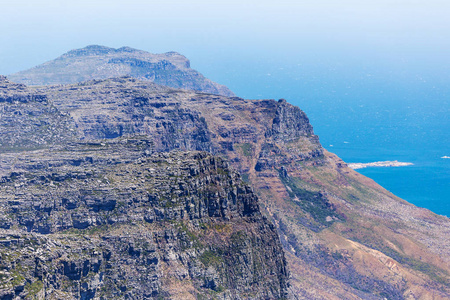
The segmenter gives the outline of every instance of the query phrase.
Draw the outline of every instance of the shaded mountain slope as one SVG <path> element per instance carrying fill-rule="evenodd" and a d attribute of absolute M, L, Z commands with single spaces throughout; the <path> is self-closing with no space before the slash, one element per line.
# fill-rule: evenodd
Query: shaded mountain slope
<path fill-rule="evenodd" d="M 19 158 L 12 153 L 1 155 L 0 170 L 13 165 L 15 169 L 0 178 L 0 253 L 1 265 L 0 298 L 61 299 L 192 299 L 217 297 L 223 299 L 277 299 L 286 297 L 288 276 L 284 254 L 274 226 L 261 214 L 257 198 L 236 172 L 231 170 L 226 162 L 205 152 L 175 152 L 154 154 L 151 141 L 144 139 L 123 139 L 113 142 L 77 144 L 23 153 Z"/>
<path fill-rule="evenodd" d="M 75 49 L 64 54 L 56 59 L 27 70 L 22 71 L 8 76 L 12 81 L 29 85 L 42 85 L 75 83 L 95 79 L 103 79 L 128 75 L 140 79 L 171 87 L 194 90 L 209 93 L 230 96 L 234 95 L 229 89 L 206 78 L 196 70 L 191 69 L 189 60 L 181 54 L 174 52 L 169 52 L 162 54 L 152 54 L 148 52 L 127 47 L 117 49 L 96 45 L 92 45 L 81 49 Z"/>

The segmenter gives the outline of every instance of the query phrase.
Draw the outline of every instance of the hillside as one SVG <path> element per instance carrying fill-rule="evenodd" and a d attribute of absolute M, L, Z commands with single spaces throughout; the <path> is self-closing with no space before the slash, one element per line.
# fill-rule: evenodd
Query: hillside
<path fill-rule="evenodd" d="M 191 69 L 189 60 L 181 54 L 174 52 L 169 52 L 161 54 L 154 54 L 144 51 L 127 47 L 117 49 L 96 45 L 92 45 L 81 49 L 72 50 L 55 59 L 30 69 L 9 75 L 9 79 L 15 82 L 30 85 L 43 85 L 76 83 L 94 79 L 103 79 L 115 77 L 128 76 L 166 86 L 229 96 L 235 95 L 229 89 L 206 78 L 196 70 Z"/>
<path fill-rule="evenodd" d="M 140 136 L 151 141 L 151 153 L 177 151 L 207 151 L 227 161 L 253 189 L 260 201 L 263 212 L 275 225 L 286 255 L 290 277 L 290 297 L 304 299 L 444 299 L 450 298 L 450 240 L 450 220 L 424 209 L 418 208 L 396 197 L 369 179 L 352 170 L 341 159 L 323 149 L 305 113 L 283 100 L 249 100 L 168 88 L 126 77 L 69 85 L 29 88 L 30 93 L 44 97 L 63 115 L 70 116 L 77 138 L 98 145 L 107 144 L 112 141 Z M 2 200 L 4 218 L 15 214 L 14 204 L 21 201 Z M 119 187 L 144 175 L 130 170 L 130 176 L 120 177 Z M 8 232 L 13 230 L 28 231 L 25 224 L 12 224 Z M 123 156 L 119 161 L 133 162 L 127 151 L 119 151 Z M 2 154 L 2 160 L 7 162 L 9 157 L 19 157 L 17 153 Z M 50 198 L 61 202 L 63 197 L 57 195 Z M 23 193 L 22 184 L 17 184 L 16 190 Z M 57 234 L 52 231 L 47 233 L 39 231 L 35 234 Z M 20 157 L 29 152 L 21 148 Z M 15 172 L 21 176 L 32 177 L 26 173 Z M 278 278 L 286 272 L 277 270 Z M 272 290 L 256 296 L 269 295 Z M 277 281 L 269 280 L 272 287 Z M 110 234 L 108 230 L 99 236 Z"/>

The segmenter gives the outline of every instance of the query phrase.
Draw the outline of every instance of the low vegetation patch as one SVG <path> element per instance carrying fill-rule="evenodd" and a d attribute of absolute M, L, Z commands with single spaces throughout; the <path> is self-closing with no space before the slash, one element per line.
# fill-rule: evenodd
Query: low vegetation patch
<path fill-rule="evenodd" d="M 223 260 L 223 259 L 219 254 L 214 251 L 210 250 L 205 250 L 199 258 L 202 263 L 207 267 L 211 266 L 215 266 L 214 267 L 219 265 L 222 264 Z"/>
<path fill-rule="evenodd" d="M 297 205 L 301 207 L 301 209 L 310 214 L 314 221 L 318 223 L 321 227 L 330 225 L 337 220 L 344 221 L 345 217 L 338 213 L 333 205 L 322 193 L 318 192 L 309 191 L 298 187 L 289 177 L 285 177 L 280 175 L 280 179 L 287 188 L 287 190 L 292 201 Z"/>

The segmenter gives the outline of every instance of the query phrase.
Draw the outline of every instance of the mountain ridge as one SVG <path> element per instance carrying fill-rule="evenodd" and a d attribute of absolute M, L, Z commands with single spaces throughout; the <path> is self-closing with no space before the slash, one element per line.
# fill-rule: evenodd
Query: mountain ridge
<path fill-rule="evenodd" d="M 30 69 L 8 75 L 9 79 L 16 82 L 31 85 L 70 84 L 95 79 L 103 79 L 124 76 L 132 76 L 139 79 L 153 82 L 170 87 L 187 89 L 228 96 L 235 96 L 229 89 L 206 78 L 197 71 L 190 68 L 190 61 L 184 56 L 176 52 L 170 52 L 159 54 L 154 54 L 129 47 L 123 47 L 116 49 L 98 45 L 90 45 L 84 48 L 71 50 L 55 59 L 42 64 Z"/>

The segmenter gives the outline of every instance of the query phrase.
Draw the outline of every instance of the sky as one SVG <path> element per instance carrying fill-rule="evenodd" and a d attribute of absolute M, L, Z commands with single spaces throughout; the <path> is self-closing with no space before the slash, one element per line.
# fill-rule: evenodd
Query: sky
<path fill-rule="evenodd" d="M 380 66 L 395 66 L 401 68 L 402 64 L 414 62 L 414 66 L 424 71 L 435 70 L 443 71 L 442 61 L 450 59 L 450 2 L 445 0 L 374 0 L 362 1 L 358 0 L 270 1 L 265 0 L 253 1 L 244 0 L 214 1 L 195 0 L 191 1 L 136 1 L 99 0 L 95 1 L 27 0 L 1 0 L 0 23 L 2 30 L 0 37 L 0 74 L 7 74 L 28 68 L 56 57 L 70 50 L 92 44 L 100 44 L 113 47 L 129 46 L 155 53 L 177 51 L 190 58 L 193 66 L 208 73 L 214 74 L 214 68 L 239 65 L 245 60 L 250 65 L 256 65 L 260 62 L 272 61 L 281 63 L 308 61 L 315 64 L 346 63 L 351 60 L 352 64 L 371 61 Z"/>
<path fill-rule="evenodd" d="M 436 107 L 449 106 L 450 88 L 450 0 L 320 0 L 274 1 L 262 0 L 194 1 L 92 0 L 65 1 L 59 0 L 2 0 L 0 14 L 0 74 L 6 75 L 29 68 L 55 58 L 67 51 L 95 44 L 118 48 L 128 46 L 154 53 L 177 51 L 190 59 L 191 66 L 213 80 L 227 86 L 239 96 L 246 98 L 284 98 L 302 108 L 314 118 L 319 110 L 329 110 L 329 115 L 338 106 L 348 105 L 353 120 L 335 119 L 335 123 L 351 121 L 363 122 L 356 108 L 369 106 L 374 103 L 396 107 L 399 111 L 411 106 L 430 105 L 429 110 L 435 111 Z M 325 126 L 322 119 L 315 127 Z M 398 117 L 384 114 L 380 117 L 391 118 Z M 450 129 L 449 121 L 441 126 Z"/>

